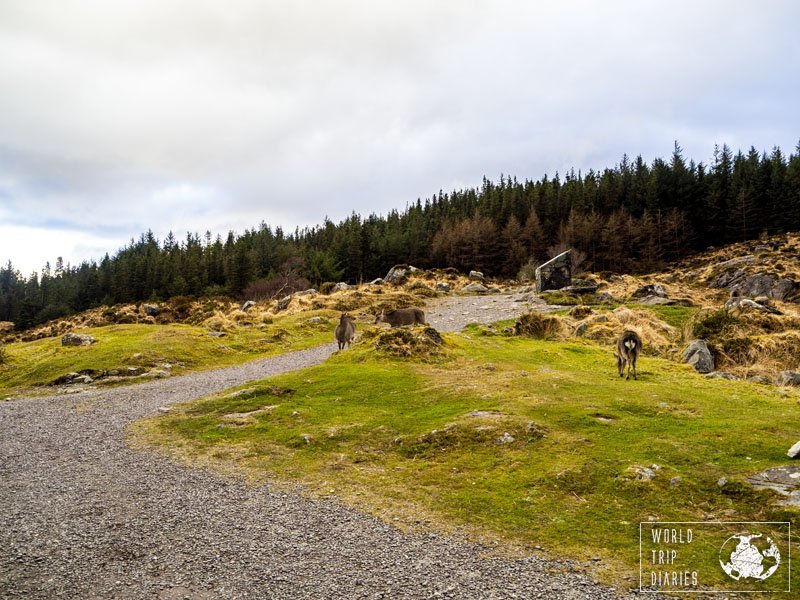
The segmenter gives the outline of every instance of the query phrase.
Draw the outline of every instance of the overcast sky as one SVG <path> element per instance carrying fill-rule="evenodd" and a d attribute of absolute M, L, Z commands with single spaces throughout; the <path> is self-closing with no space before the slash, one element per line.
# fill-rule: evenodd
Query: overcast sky
<path fill-rule="evenodd" d="M 243 231 L 263 221 L 289 229 L 318 223 L 327 215 L 336 221 L 352 213 L 383 212 L 439 191 L 475 185 L 504 173 L 532 179 L 560 171 L 614 166 L 623 154 L 668 158 L 677 139 L 686 157 L 709 163 L 715 143 L 769 151 L 776 144 L 788 154 L 800 140 L 800 3 L 791 1 L 488 1 L 340 1 L 1 0 L 0 15 L 0 255 L 26 274 L 61 256 L 72 264 L 113 252 L 148 228 L 161 238 L 167 233 Z"/>

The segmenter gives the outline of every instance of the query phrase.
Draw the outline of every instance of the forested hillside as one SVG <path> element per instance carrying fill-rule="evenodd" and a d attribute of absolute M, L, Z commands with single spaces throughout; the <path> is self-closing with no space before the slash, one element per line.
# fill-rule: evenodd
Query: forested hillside
<path fill-rule="evenodd" d="M 423 268 L 452 266 L 463 270 L 475 268 L 491 275 L 515 276 L 525 263 L 541 261 L 559 249 L 570 245 L 585 254 L 584 269 L 641 272 L 657 269 L 669 261 L 706 247 L 800 229 L 800 143 L 787 158 L 778 147 L 768 154 L 753 149 L 735 154 L 726 146 L 715 148 L 712 165 L 686 161 L 677 142 L 670 160 L 657 159 L 651 164 L 625 156 L 614 168 L 523 181 L 503 176 L 496 182 L 484 178 L 481 188 L 441 192 L 383 216 L 354 214 L 337 224 L 326 219 L 321 225 L 288 233 L 264 223 L 239 235 L 231 231 L 226 238 L 189 233 L 180 241 L 172 234 L 160 241 L 149 232 L 99 263 L 45 265 L 41 273 L 24 276 L 10 262 L 0 269 L 0 319 L 23 328 L 97 305 L 189 295 L 264 295 L 334 280 L 361 281 L 381 276 L 395 263 L 410 263 Z"/>

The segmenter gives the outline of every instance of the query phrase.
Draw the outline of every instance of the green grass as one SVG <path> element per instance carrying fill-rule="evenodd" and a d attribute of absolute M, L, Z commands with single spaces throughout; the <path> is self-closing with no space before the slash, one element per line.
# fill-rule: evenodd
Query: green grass
<path fill-rule="evenodd" d="M 94 336 L 98 343 L 85 347 L 63 347 L 58 337 L 5 345 L 6 363 L 0 366 L 0 395 L 43 392 L 42 388 L 64 374 L 88 369 L 97 370 L 123 369 L 129 366 L 157 367 L 165 362 L 171 364 L 173 374 L 238 364 L 261 356 L 314 346 L 333 340 L 334 311 L 313 311 L 277 318 L 263 329 L 256 327 L 236 327 L 220 338 L 209 337 L 209 331 L 200 327 L 187 325 L 115 325 L 76 331 Z M 312 325 L 307 321 L 314 316 L 326 317 L 326 323 Z"/>
<path fill-rule="evenodd" d="M 209 459 L 308 486 L 379 514 L 415 523 L 466 527 L 480 535 L 497 536 L 525 546 L 542 545 L 556 556 L 603 559 L 599 577 L 623 585 L 638 585 L 638 528 L 640 521 L 791 520 L 798 512 L 770 504 L 770 492 L 754 492 L 740 482 L 748 475 L 784 462 L 786 449 L 796 441 L 800 423 L 797 392 L 782 396 L 775 388 L 703 378 L 686 367 L 656 358 L 642 358 L 638 382 L 618 379 L 610 350 L 585 342 L 558 343 L 510 337 L 473 335 L 449 335 L 446 358 L 427 364 L 381 356 L 366 343 L 334 356 L 322 365 L 259 382 L 238 397 L 220 393 L 139 425 L 139 436 L 191 459 Z M 652 482 L 633 479 L 631 467 L 659 465 Z M 497 412 L 476 417 L 467 414 L 476 410 Z M 506 432 L 514 439 L 509 443 L 498 442 Z M 731 482 L 721 488 L 717 481 L 723 476 Z M 693 551 L 712 552 L 698 543 Z"/>

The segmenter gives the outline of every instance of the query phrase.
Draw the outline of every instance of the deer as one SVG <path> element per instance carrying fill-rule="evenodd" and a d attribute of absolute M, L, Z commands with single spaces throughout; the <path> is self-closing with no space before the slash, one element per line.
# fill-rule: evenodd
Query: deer
<path fill-rule="evenodd" d="M 635 332 L 631 330 L 625 330 L 617 339 L 615 356 L 617 361 L 619 376 L 622 377 L 627 363 L 627 373 L 626 380 L 630 379 L 631 369 L 633 370 L 633 376 L 635 380 L 637 379 L 636 368 L 636 363 L 638 358 L 641 353 L 643 345 L 640 336 Z"/>
<path fill-rule="evenodd" d="M 398 309 L 382 310 L 380 314 L 376 316 L 375 324 L 384 322 L 388 323 L 393 327 L 418 324 L 427 325 L 424 312 L 418 308 L 404 308 Z"/>
<path fill-rule="evenodd" d="M 354 318 L 345 312 L 341 314 L 340 321 L 335 330 L 335 337 L 338 343 L 338 349 L 341 350 L 345 348 L 345 346 L 349 347 L 351 342 L 355 336 L 355 322 Z"/>

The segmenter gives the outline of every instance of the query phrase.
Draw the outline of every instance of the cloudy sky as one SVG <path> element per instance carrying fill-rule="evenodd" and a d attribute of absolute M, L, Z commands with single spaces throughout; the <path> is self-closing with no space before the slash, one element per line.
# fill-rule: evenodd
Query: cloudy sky
<path fill-rule="evenodd" d="M 242 231 L 263 221 L 289 229 L 356 213 L 383 212 L 439 191 L 478 184 L 484 175 L 496 179 L 503 173 L 534 179 L 560 170 L 612 167 L 623 154 L 667 157 L 678 139 L 687 157 L 709 162 L 715 142 L 741 148 L 793 150 L 800 137 L 800 3 L 791 1 L 621 1 L 319 0 L 315 1 L 1 0 L 0 15 L 0 255 L 26 274 L 61 256 L 73 264 L 110 253 L 149 228 L 161 238 L 167 233 Z"/>

